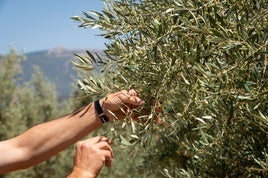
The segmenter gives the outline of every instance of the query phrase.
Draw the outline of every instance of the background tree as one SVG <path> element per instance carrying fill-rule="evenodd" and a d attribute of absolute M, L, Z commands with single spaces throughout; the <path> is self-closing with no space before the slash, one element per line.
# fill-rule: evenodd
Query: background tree
<path fill-rule="evenodd" d="M 12 129 L 12 124 L 11 124 L 15 119 L 18 125 L 17 130 L 19 131 L 25 129 L 22 124 L 19 123 L 24 122 L 18 118 L 21 114 L 20 110 L 16 107 L 17 101 L 18 101 L 18 97 L 16 91 L 18 91 L 18 86 L 17 88 L 16 83 L 18 80 L 18 74 L 22 71 L 20 67 L 20 61 L 24 59 L 24 57 L 13 50 L 10 50 L 9 54 L 5 56 L 0 56 L 0 91 L 1 89 L 0 96 L 0 123 L 1 121 L 0 128 L 0 136 L 1 140 L 6 138 L 9 137 L 14 136 L 14 133 L 10 132 L 10 129 Z"/>
<path fill-rule="evenodd" d="M 40 70 L 36 67 L 30 81 L 19 85 L 20 81 L 19 75 L 22 71 L 20 65 L 20 63 L 25 57 L 12 49 L 6 56 L 1 56 L 0 59 L 0 107 L 1 105 L 0 114 L 0 140 L 3 140 L 14 137 L 29 128 L 35 125 L 49 120 L 69 112 L 71 109 L 68 98 L 63 104 L 58 102 L 54 85 L 50 82 L 46 80 Z M 4 175 L 0 175 L 0 177 L 6 178 L 13 177 L 11 178 L 30 177 L 38 177 L 42 178 L 49 177 L 65 177 L 71 170 L 73 154 L 72 149 L 70 149 L 63 152 L 43 163 L 37 166 L 21 171 L 17 171 Z"/>
<path fill-rule="evenodd" d="M 88 70 L 98 67 L 103 67 L 103 74 L 109 74 L 108 78 L 94 78 L 90 72 L 79 82 L 80 87 L 88 95 L 104 95 L 119 88 L 134 88 L 140 90 L 142 96 L 146 101 L 146 105 L 135 112 L 139 114 L 138 121 L 129 120 L 122 124 L 120 123 L 113 125 L 116 129 L 110 128 L 108 135 L 112 136 L 133 151 L 138 151 L 141 163 L 139 171 L 157 176 L 170 177 L 267 177 L 268 173 L 267 160 L 268 156 L 268 90 L 267 59 L 268 16 L 267 9 L 268 5 L 266 0 L 242 1 L 229 0 L 225 1 L 209 0 L 202 1 L 194 0 L 166 0 L 116 1 L 106 0 L 104 9 L 100 12 L 85 12 L 83 17 L 76 16 L 72 17 L 81 23 L 81 27 L 97 27 L 104 31 L 102 36 L 108 40 L 105 51 L 106 57 L 95 57 L 87 51 L 88 57 L 77 57 L 76 66 Z M 164 113 L 159 117 L 159 102 Z"/>

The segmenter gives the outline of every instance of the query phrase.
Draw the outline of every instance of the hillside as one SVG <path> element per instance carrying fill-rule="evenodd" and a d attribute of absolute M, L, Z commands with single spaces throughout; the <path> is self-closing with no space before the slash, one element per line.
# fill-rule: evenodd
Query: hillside
<path fill-rule="evenodd" d="M 82 49 L 72 50 L 60 48 L 55 48 L 50 50 L 36 51 L 34 52 L 26 53 L 27 60 L 26 60 L 21 63 L 23 70 L 23 81 L 26 81 L 30 79 L 33 72 L 33 66 L 38 66 L 43 73 L 45 78 L 54 83 L 56 87 L 57 91 L 59 97 L 64 97 L 70 95 L 76 82 L 77 76 L 77 72 L 71 61 L 75 58 L 73 54 L 79 54 L 83 55 L 85 50 Z M 92 50 L 95 52 L 100 53 L 100 50 Z"/>

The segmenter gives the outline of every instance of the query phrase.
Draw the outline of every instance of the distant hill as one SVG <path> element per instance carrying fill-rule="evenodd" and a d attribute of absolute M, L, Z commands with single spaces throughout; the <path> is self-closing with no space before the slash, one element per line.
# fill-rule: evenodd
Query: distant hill
<path fill-rule="evenodd" d="M 33 72 L 33 66 L 38 66 L 48 80 L 54 83 L 56 87 L 57 91 L 59 97 L 69 96 L 73 90 L 72 87 L 76 82 L 77 76 L 77 72 L 74 67 L 71 61 L 75 58 L 74 54 L 86 55 L 85 50 L 81 49 L 74 49 L 74 50 L 59 48 L 53 48 L 55 49 L 26 53 L 27 60 L 26 60 L 21 63 L 23 70 L 23 81 L 26 81 L 30 79 Z M 89 50 L 94 53 L 94 52 L 101 53 L 101 50 Z"/>

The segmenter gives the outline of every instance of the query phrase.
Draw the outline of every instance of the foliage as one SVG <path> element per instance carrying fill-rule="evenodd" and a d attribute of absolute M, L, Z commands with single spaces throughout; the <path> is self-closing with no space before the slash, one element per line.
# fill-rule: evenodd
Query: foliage
<path fill-rule="evenodd" d="M 104 9 L 100 12 L 83 12 L 84 17 L 74 16 L 73 19 L 79 21 L 82 27 L 100 28 L 103 32 L 102 36 L 110 41 L 106 44 L 106 57 L 96 57 L 88 52 L 88 57 L 77 57 L 76 65 L 81 68 L 90 70 L 95 67 L 103 68 L 103 74 L 110 77 L 94 78 L 90 72 L 79 83 L 80 88 L 88 95 L 104 95 L 114 90 L 133 88 L 140 90 L 141 95 L 146 101 L 145 108 L 150 112 L 141 113 L 142 108 L 134 112 L 140 113 L 139 122 L 128 120 L 128 124 L 115 124 L 110 134 L 114 134 L 121 143 L 138 152 L 140 156 L 144 160 L 140 170 L 146 173 L 161 173 L 163 177 L 267 177 L 268 173 L 268 89 L 267 58 L 268 17 L 267 0 L 240 1 L 228 0 L 223 1 L 213 0 L 168 0 L 164 1 L 156 0 L 128 0 L 116 1 L 106 0 Z M 159 117 L 157 110 L 160 102 L 163 113 Z M 158 121 L 154 121 L 157 115 Z M 132 129 L 122 129 L 123 127 Z"/>
<path fill-rule="evenodd" d="M 0 102 L 0 140 L 3 140 L 14 137 L 23 132 L 27 129 L 39 123 L 45 122 L 63 114 L 70 110 L 69 103 L 59 103 L 57 99 L 56 92 L 54 85 L 45 79 L 39 69 L 36 67 L 30 81 L 19 85 L 20 78 L 19 77 L 22 73 L 20 63 L 25 57 L 12 49 L 6 56 L 1 56 L 0 59 Z M 66 151 L 37 166 L 21 171 L 16 171 L 5 175 L 1 175 L 0 177 L 8 178 L 10 177 L 14 178 L 25 177 L 64 177 L 70 172 L 72 163 L 73 156 L 66 156 L 70 154 L 70 150 L 66 150 Z"/>

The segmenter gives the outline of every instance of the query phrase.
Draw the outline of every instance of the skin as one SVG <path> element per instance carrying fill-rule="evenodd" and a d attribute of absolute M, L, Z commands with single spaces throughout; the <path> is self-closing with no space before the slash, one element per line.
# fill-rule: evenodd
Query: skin
<path fill-rule="evenodd" d="M 71 172 L 67 178 L 96 178 L 99 174 L 104 164 L 108 169 L 111 165 L 112 160 L 114 156 L 113 150 L 112 149 L 110 145 L 114 142 L 110 141 L 107 137 L 93 137 L 95 138 L 88 139 L 84 141 L 81 141 L 76 144 L 76 153 L 74 159 L 74 164 L 73 171 Z"/>
<path fill-rule="evenodd" d="M 94 104 L 90 103 L 90 104 L 74 112 L 48 122 L 37 125 L 24 132 L 16 137 L 0 142 L 0 174 L 30 167 L 47 160 L 59 152 L 68 147 L 102 125 L 102 123 L 94 108 Z M 110 120 L 123 118 L 127 114 L 129 109 L 140 106 L 145 102 L 139 98 L 134 90 L 123 90 L 118 92 L 111 94 L 100 100 L 100 103 L 104 112 Z"/>

